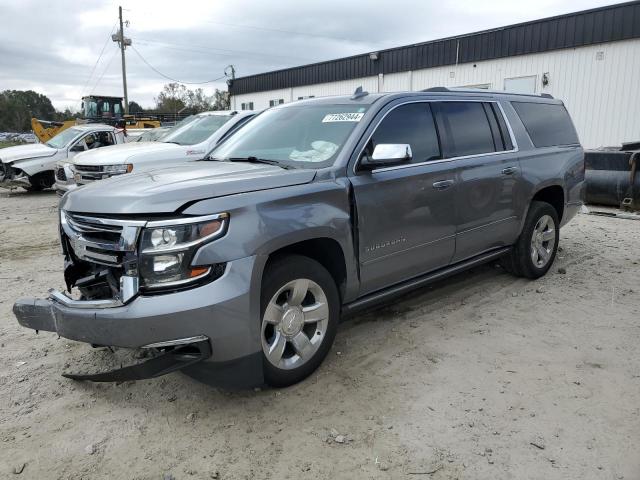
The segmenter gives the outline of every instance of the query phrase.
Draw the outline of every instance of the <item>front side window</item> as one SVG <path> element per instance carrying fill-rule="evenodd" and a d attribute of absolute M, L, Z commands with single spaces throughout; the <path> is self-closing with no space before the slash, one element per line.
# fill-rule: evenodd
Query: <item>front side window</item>
<path fill-rule="evenodd" d="M 68 128 L 63 131 L 49 140 L 46 144 L 47 145 L 53 148 L 59 149 L 68 146 L 74 138 L 81 134 L 81 130 L 74 128 Z"/>
<path fill-rule="evenodd" d="M 364 116 L 369 105 L 359 105 L 329 104 L 298 106 L 291 103 L 288 107 L 266 111 L 256 117 L 242 128 L 242 134 L 233 136 L 213 151 L 211 156 L 216 160 L 248 159 L 253 158 L 276 162 L 284 166 L 304 168 L 320 168 L 332 165 L 340 150 L 351 133 Z"/>
<path fill-rule="evenodd" d="M 163 137 L 161 141 L 167 143 L 175 143 L 181 145 L 194 145 L 205 141 L 227 122 L 233 117 L 230 115 L 203 115 L 187 122 L 183 125 L 174 127 L 170 133 Z"/>
<path fill-rule="evenodd" d="M 96 100 L 92 99 L 87 99 L 84 106 L 85 110 L 85 117 L 90 118 L 94 118 L 98 116 L 98 104 Z"/>
<path fill-rule="evenodd" d="M 542 147 L 579 144 L 579 140 L 576 132 L 566 108 L 561 104 L 540 103 L 526 102 L 512 102 L 512 105 L 523 123 L 535 147 Z"/>
<path fill-rule="evenodd" d="M 372 155 L 376 145 L 383 144 L 410 144 L 412 152 L 412 158 L 411 163 L 419 163 L 441 158 L 440 149 L 437 132 L 431 108 L 428 103 L 412 103 L 397 107 L 384 118 L 373 134 L 365 151 L 365 155 Z"/>
<path fill-rule="evenodd" d="M 493 134 L 484 105 L 480 102 L 438 102 L 437 106 L 446 130 L 448 140 L 444 155 L 448 158 L 496 152 Z"/>

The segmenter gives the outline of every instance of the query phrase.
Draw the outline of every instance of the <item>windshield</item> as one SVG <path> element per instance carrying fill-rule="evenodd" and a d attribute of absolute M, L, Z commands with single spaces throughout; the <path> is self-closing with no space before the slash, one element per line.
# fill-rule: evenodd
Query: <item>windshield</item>
<path fill-rule="evenodd" d="M 192 145 L 200 143 L 207 139 L 223 125 L 233 117 L 230 115 L 204 115 L 195 117 L 186 122 L 176 125 L 169 134 L 162 138 L 162 142 L 172 143 L 176 143 L 180 145 Z"/>
<path fill-rule="evenodd" d="M 49 140 L 46 144 L 47 145 L 53 148 L 60 149 L 65 147 L 76 137 L 82 133 L 82 131 L 78 129 L 72 128 L 68 128 L 63 131 Z"/>
<path fill-rule="evenodd" d="M 159 141 L 166 135 L 171 132 L 171 128 L 157 127 L 144 132 L 134 141 L 140 142 Z"/>
<path fill-rule="evenodd" d="M 213 158 L 222 160 L 257 159 L 275 161 L 284 165 L 302 168 L 321 168 L 332 164 L 345 141 L 368 109 L 368 105 L 338 105 L 322 104 L 294 106 L 269 110 L 258 116 L 242 128 L 242 135 L 233 136 L 212 153 Z"/>

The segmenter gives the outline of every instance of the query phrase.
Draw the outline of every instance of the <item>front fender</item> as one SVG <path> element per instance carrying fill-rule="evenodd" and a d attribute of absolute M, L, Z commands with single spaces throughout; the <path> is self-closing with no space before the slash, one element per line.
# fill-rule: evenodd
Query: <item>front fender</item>
<path fill-rule="evenodd" d="M 54 171 L 57 161 L 66 158 L 60 155 L 55 155 L 50 157 L 26 159 L 22 160 L 17 160 L 11 163 L 12 167 L 24 171 L 28 176 L 32 176 L 38 173 L 49 170 Z"/>
<path fill-rule="evenodd" d="M 194 265 L 204 265 L 231 261 L 251 255 L 265 257 L 282 248 L 307 240 L 326 238 L 336 241 L 341 248 L 346 262 L 347 282 L 347 297 L 351 292 L 351 288 L 357 285 L 357 261 L 354 253 L 348 189 L 348 185 L 340 181 L 322 181 L 312 183 L 241 194 L 201 201 L 185 210 L 184 214 L 199 215 L 226 212 L 230 215 L 227 233 L 223 237 L 199 249 L 193 260 Z"/>

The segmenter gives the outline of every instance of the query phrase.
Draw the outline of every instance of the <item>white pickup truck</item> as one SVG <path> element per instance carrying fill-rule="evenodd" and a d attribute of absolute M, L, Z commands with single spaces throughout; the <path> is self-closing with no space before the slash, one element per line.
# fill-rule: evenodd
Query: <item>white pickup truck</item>
<path fill-rule="evenodd" d="M 9 188 L 22 187 L 28 190 L 40 190 L 53 186 L 55 182 L 54 170 L 58 161 L 68 161 L 81 152 L 124 143 L 125 139 L 123 132 L 112 126 L 101 124 L 85 124 L 71 127 L 61 132 L 43 144 L 36 144 L 22 145 L 0 149 L 0 187 Z"/>
<path fill-rule="evenodd" d="M 149 170 L 177 163 L 202 159 L 222 141 L 234 133 L 255 115 L 255 111 L 212 111 L 194 115 L 184 120 L 164 136 L 153 142 L 132 142 L 106 148 L 93 152 L 86 152 L 72 159 L 59 162 L 57 167 L 55 189 L 61 194 L 86 184 L 118 175 Z"/>

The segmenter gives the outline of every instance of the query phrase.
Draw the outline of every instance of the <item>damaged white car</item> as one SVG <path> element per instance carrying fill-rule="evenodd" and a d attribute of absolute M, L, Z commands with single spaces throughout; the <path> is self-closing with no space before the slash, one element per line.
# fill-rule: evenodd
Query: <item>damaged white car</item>
<path fill-rule="evenodd" d="M 56 177 L 55 190 L 61 195 L 78 187 L 100 180 L 132 172 L 137 173 L 178 163 L 203 159 L 214 147 L 237 131 L 255 115 L 256 111 L 211 111 L 194 115 L 185 119 L 156 141 L 133 142 L 104 149 L 97 152 L 86 152 L 67 162 L 59 162 L 56 168 Z"/>
<path fill-rule="evenodd" d="M 23 145 L 5 148 L 0 150 L 0 187 L 9 188 L 23 187 L 28 190 L 35 191 L 52 187 L 55 182 L 55 168 L 58 161 L 68 161 L 78 153 L 106 146 L 124 143 L 124 135 L 120 130 L 112 126 L 100 124 L 75 125 L 61 132 L 46 143 L 40 144 Z"/>

